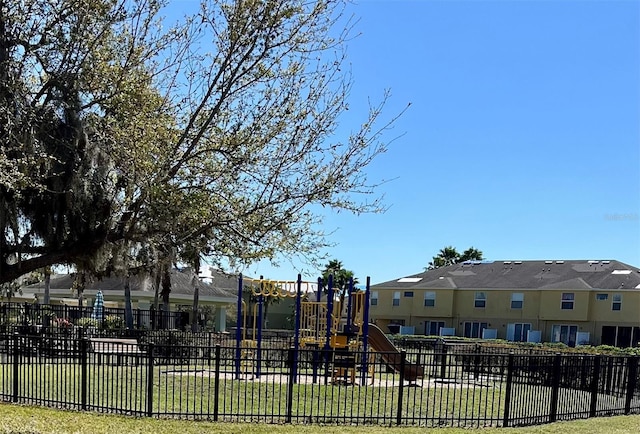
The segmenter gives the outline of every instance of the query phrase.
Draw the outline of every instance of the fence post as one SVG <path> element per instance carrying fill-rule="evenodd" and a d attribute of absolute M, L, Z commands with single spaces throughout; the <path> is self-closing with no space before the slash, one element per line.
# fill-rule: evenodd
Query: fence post
<path fill-rule="evenodd" d="M 550 408 L 549 422 L 555 422 L 557 417 L 557 410 L 559 394 L 559 390 L 561 373 L 561 353 L 556 353 L 554 360 L 552 375 L 552 388 Z"/>
<path fill-rule="evenodd" d="M 286 422 L 291 424 L 292 418 L 293 396 L 294 385 L 296 374 L 296 370 L 294 364 L 297 363 L 297 358 L 295 352 L 295 348 L 293 347 L 288 350 L 288 360 L 290 361 L 289 380 L 288 378 L 287 393 L 286 416 Z"/>
<path fill-rule="evenodd" d="M 614 365 L 613 360 L 614 360 L 613 356 L 608 356 L 606 360 L 607 360 L 607 362 L 605 372 L 605 389 L 604 389 L 606 394 L 611 394 L 612 389 Z"/>
<path fill-rule="evenodd" d="M 153 404 L 154 372 L 154 359 L 153 354 L 154 350 L 154 346 L 153 342 L 149 342 L 148 346 L 147 355 L 147 402 L 146 415 L 151 418 L 153 414 Z"/>
<path fill-rule="evenodd" d="M 219 389 L 220 379 L 221 347 L 219 343 L 215 347 L 215 359 L 214 394 L 214 411 L 213 420 L 218 422 L 219 406 Z"/>
<path fill-rule="evenodd" d="M 446 377 L 447 357 L 447 347 L 446 343 L 443 343 L 442 348 L 441 361 L 440 359 L 441 364 L 440 369 L 440 378 L 444 378 Z"/>
<path fill-rule="evenodd" d="M 479 378 L 480 370 L 480 361 L 481 363 L 480 356 L 480 345 L 476 342 L 475 346 L 474 367 L 474 371 L 473 369 L 474 375 L 474 380 L 476 380 Z"/>
<path fill-rule="evenodd" d="M 209 369 L 211 367 L 212 351 L 212 342 L 213 344 L 212 334 L 210 331 L 208 334 L 207 340 L 208 338 L 207 349 L 207 353 L 208 365 Z"/>
<path fill-rule="evenodd" d="M 402 418 L 403 401 L 404 383 L 404 377 L 405 377 L 404 373 L 406 365 L 406 350 L 401 350 L 401 356 L 399 373 L 400 377 L 399 382 L 398 405 L 396 419 L 396 424 L 401 426 Z"/>
<path fill-rule="evenodd" d="M 88 378 L 87 374 L 88 354 L 89 343 L 87 338 L 83 337 L 80 341 L 80 351 L 81 373 L 81 406 L 82 410 L 86 410 L 87 404 L 87 384 Z"/>
<path fill-rule="evenodd" d="M 590 409 L 589 417 L 594 417 L 596 416 L 598 396 L 598 392 L 600 377 L 601 355 L 595 355 L 594 360 L 593 373 L 591 386 L 590 390 L 591 394 Z"/>
<path fill-rule="evenodd" d="M 508 427 L 510 420 L 510 405 L 512 389 L 513 378 L 514 364 L 514 352 L 512 351 L 508 354 L 507 372 L 505 392 L 505 404 L 503 419 L 503 427 Z"/>
<path fill-rule="evenodd" d="M 18 402 L 19 388 L 19 335 L 16 331 L 13 336 L 13 375 L 12 402 Z"/>
<path fill-rule="evenodd" d="M 637 383 L 638 365 L 639 361 L 638 356 L 632 356 L 627 359 L 628 365 L 628 373 L 626 394 L 625 405 L 625 415 L 630 414 L 631 410 L 631 403 L 633 398 Z"/>

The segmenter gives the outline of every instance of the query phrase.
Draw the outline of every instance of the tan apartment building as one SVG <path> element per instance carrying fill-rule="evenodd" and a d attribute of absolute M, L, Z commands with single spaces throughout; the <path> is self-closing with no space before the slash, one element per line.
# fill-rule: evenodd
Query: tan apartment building
<path fill-rule="evenodd" d="M 451 335 L 475 338 L 496 338 L 514 341 L 551 342 L 563 342 L 571 346 L 578 344 L 637 346 L 640 342 L 640 269 L 614 260 L 549 260 L 545 261 L 471 261 L 440 268 L 371 286 L 370 319 L 384 329 L 390 324 L 401 324 L 416 334 L 433 335 Z"/>

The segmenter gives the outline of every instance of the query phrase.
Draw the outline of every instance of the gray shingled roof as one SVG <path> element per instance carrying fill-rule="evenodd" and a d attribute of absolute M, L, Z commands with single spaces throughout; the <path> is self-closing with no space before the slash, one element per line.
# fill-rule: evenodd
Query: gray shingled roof
<path fill-rule="evenodd" d="M 423 288 L 498 289 L 640 289 L 640 269 L 615 260 L 588 261 L 584 260 L 546 261 L 470 261 L 416 274 L 399 279 L 373 285 L 372 289 L 419 289 Z M 398 282 L 403 279 L 410 281 Z"/>
<path fill-rule="evenodd" d="M 206 296 L 228 298 L 236 298 L 238 282 L 236 275 L 230 275 L 220 272 L 214 272 L 211 284 L 200 281 L 199 288 L 199 296 Z M 193 295 L 194 291 L 193 281 L 193 274 L 189 269 L 182 271 L 174 269 L 171 272 L 172 294 Z M 110 277 L 94 281 L 90 281 L 85 284 L 85 290 L 101 290 L 106 294 L 113 292 L 121 293 L 124 288 L 125 279 L 122 277 Z M 73 284 L 75 278 L 75 274 L 58 274 L 51 276 L 50 287 L 53 290 L 70 290 Z M 144 275 L 139 275 L 130 277 L 130 287 L 131 291 L 144 291 L 153 292 L 153 284 L 150 276 Z M 32 289 L 40 289 L 44 287 L 44 283 L 40 282 L 26 287 Z"/>

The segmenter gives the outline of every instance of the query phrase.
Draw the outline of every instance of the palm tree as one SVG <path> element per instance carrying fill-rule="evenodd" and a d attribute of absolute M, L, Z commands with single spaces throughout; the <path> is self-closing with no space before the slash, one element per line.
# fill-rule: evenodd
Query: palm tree
<path fill-rule="evenodd" d="M 333 289 L 339 293 L 340 301 L 340 316 L 342 316 L 342 311 L 344 307 L 344 303 L 351 279 L 353 279 L 353 285 L 356 285 L 358 282 L 357 278 L 354 278 L 354 273 L 350 270 L 345 269 L 341 261 L 334 259 L 329 261 L 322 272 L 322 276 L 325 287 L 323 288 L 325 293 L 328 293 L 328 289 L 327 285 L 329 276 L 333 275 Z"/>
<path fill-rule="evenodd" d="M 480 260 L 484 259 L 483 256 L 483 252 L 477 249 L 472 246 L 464 251 L 460 257 L 458 262 L 462 262 L 470 260 Z"/>
<path fill-rule="evenodd" d="M 454 264 L 458 262 L 460 258 L 460 255 L 455 247 L 451 246 L 447 246 L 440 250 L 438 254 L 432 258 L 432 262 L 429 263 L 427 269 L 434 269 Z"/>
<path fill-rule="evenodd" d="M 473 247 L 467 248 L 461 255 L 454 246 L 446 246 L 438 252 L 438 254 L 432 258 L 425 270 L 431 270 L 469 260 L 483 260 L 483 252 Z"/>

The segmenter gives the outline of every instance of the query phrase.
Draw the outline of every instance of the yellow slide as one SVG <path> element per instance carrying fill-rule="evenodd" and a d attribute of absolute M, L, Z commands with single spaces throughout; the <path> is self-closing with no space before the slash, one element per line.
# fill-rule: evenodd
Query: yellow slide
<path fill-rule="evenodd" d="M 368 344 L 374 350 L 380 353 L 382 360 L 390 367 L 398 373 L 401 366 L 401 352 L 397 349 L 380 328 L 375 325 L 370 323 L 368 327 Z M 423 367 L 405 360 L 404 369 L 404 376 L 405 380 L 412 382 L 419 378 L 423 378 L 424 374 Z"/>

